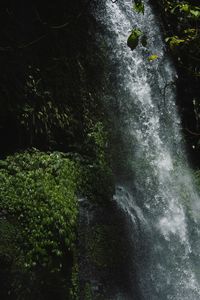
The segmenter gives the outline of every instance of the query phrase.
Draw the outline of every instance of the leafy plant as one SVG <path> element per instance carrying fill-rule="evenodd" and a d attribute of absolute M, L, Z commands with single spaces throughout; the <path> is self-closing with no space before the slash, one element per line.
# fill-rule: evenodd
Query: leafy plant
<path fill-rule="evenodd" d="M 136 2 L 135 0 L 135 3 L 133 7 L 133 8 L 137 13 L 141 13 L 144 14 L 144 5 L 142 1 L 141 0 L 137 0 Z"/>
<path fill-rule="evenodd" d="M 76 262 L 73 266 L 71 276 L 72 286 L 70 290 L 70 300 L 78 300 L 79 298 L 79 277 L 78 279 L 79 272 L 78 263 Z"/>
<path fill-rule="evenodd" d="M 188 16 L 192 18 L 195 18 L 196 19 L 200 17 L 200 7 L 191 5 L 189 3 L 185 2 L 186 3 L 179 3 L 176 5 L 171 9 L 171 13 L 176 13 L 177 10 L 179 10 L 179 11 L 184 13 Z"/>
<path fill-rule="evenodd" d="M 168 43 L 169 43 L 170 48 L 173 49 L 177 47 L 181 44 L 185 43 L 185 40 L 183 39 L 181 39 L 177 36 L 171 36 L 173 37 L 168 37 L 164 40 Z"/>
<path fill-rule="evenodd" d="M 132 51 L 138 46 L 140 36 L 143 34 L 141 30 L 137 28 L 135 28 L 135 30 L 134 28 L 128 38 L 127 43 L 128 47 L 130 47 Z"/>
<path fill-rule="evenodd" d="M 88 283 L 85 284 L 84 295 L 84 300 L 92 300 L 92 296 L 93 298 L 92 293 L 91 285 Z"/>
<path fill-rule="evenodd" d="M 77 205 L 76 196 L 77 186 L 80 181 L 81 176 L 79 164 L 65 157 L 60 153 L 45 154 L 37 151 L 33 151 L 8 157 L 5 161 L 0 161 L 0 210 L 5 212 L 6 218 L 14 218 L 19 225 L 22 243 L 19 247 L 24 254 L 24 268 L 33 269 L 38 266 L 47 268 L 54 272 L 59 272 L 62 268 L 62 261 L 68 252 L 72 252 L 76 236 Z"/>
<path fill-rule="evenodd" d="M 148 59 L 151 63 L 153 61 L 157 59 L 158 59 L 158 55 L 154 54 L 153 54 L 149 56 Z"/>
<path fill-rule="evenodd" d="M 93 142 L 94 143 L 94 147 L 96 154 L 97 161 L 99 165 L 104 166 L 106 165 L 106 158 L 105 153 L 107 141 L 107 136 L 103 123 L 99 121 L 95 124 L 94 125 L 89 132 L 88 135 L 89 140 Z"/>

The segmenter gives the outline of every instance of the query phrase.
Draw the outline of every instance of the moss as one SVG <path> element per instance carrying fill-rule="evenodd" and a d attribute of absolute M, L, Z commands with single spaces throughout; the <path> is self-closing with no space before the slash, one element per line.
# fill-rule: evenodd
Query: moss
<path fill-rule="evenodd" d="M 133 29 L 131 33 L 128 38 L 127 43 L 128 47 L 132 48 L 130 49 L 133 50 L 137 47 L 139 42 L 139 38 L 142 34 L 142 33 L 139 29 L 135 28 L 137 29 Z"/>

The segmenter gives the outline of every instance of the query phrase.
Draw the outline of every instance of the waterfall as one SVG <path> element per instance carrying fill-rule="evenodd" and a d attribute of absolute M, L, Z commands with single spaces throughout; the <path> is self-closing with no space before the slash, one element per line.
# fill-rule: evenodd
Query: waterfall
<path fill-rule="evenodd" d="M 104 8 L 98 16 L 98 20 L 105 29 L 104 39 L 109 50 L 109 59 L 116 71 L 112 89 L 113 93 L 107 99 L 116 103 L 120 112 L 118 116 L 119 132 L 122 137 L 123 146 L 126 151 L 126 158 L 131 176 L 126 180 L 119 178 L 116 188 L 115 200 L 124 212 L 129 223 L 130 235 L 133 245 L 133 252 L 134 262 L 137 274 L 131 274 L 131 266 L 129 266 L 131 276 L 137 277 L 137 282 L 140 298 L 146 300 L 195 300 L 200 299 L 200 231 L 199 223 L 200 209 L 199 197 L 194 186 L 191 172 L 188 165 L 180 129 L 180 120 L 175 103 L 176 99 L 175 83 L 177 76 L 175 69 L 167 54 L 157 19 L 148 1 L 144 1 L 145 7 L 145 15 L 134 12 L 132 8 L 132 2 L 127 0 L 118 0 L 114 4 L 111 0 L 107 0 Z M 146 48 L 140 45 L 132 52 L 127 46 L 127 38 L 134 27 L 137 27 L 147 35 L 148 44 Z M 147 57 L 153 54 L 158 55 L 158 59 L 150 62 Z"/>

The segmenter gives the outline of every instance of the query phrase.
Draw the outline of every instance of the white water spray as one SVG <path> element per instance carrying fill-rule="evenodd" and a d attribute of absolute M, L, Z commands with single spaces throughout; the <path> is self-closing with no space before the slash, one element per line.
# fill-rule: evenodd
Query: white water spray
<path fill-rule="evenodd" d="M 109 48 L 110 59 L 117 67 L 116 93 L 118 106 L 120 110 L 119 124 L 125 147 L 128 140 L 130 168 L 134 174 L 134 178 L 129 180 L 128 188 L 126 184 L 122 184 L 116 188 L 115 200 L 131 221 L 135 251 L 143 247 L 143 253 L 141 257 L 138 252 L 137 267 L 138 286 L 142 300 L 200 300 L 200 287 L 198 269 L 200 265 L 200 248 L 198 224 L 199 204 L 199 198 L 193 185 L 192 178 L 186 160 L 180 129 L 180 122 L 175 103 L 176 96 L 174 83 L 177 76 L 174 67 L 165 52 L 165 48 L 159 26 L 149 3 L 145 1 L 145 15 L 133 13 L 131 1 L 120 0 L 114 3 L 110 0 L 106 1 L 106 12 L 98 16 L 99 20 L 107 29 L 106 42 Z M 127 38 L 134 27 L 140 28 L 147 36 L 148 44 L 147 49 L 140 45 L 132 52 L 127 46 Z M 148 56 L 153 54 L 158 55 L 158 59 L 151 62 L 148 61 Z M 140 226 L 140 233 L 136 231 Z"/>

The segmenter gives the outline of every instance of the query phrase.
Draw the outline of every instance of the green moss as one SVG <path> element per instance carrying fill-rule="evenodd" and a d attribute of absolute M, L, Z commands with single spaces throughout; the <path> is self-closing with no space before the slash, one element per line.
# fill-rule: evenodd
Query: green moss
<path fill-rule="evenodd" d="M 135 30 L 134 28 L 128 38 L 127 43 L 128 47 L 132 48 L 130 49 L 133 50 L 137 47 L 139 42 L 139 38 L 142 34 L 142 33 L 139 29 L 135 28 Z"/>

